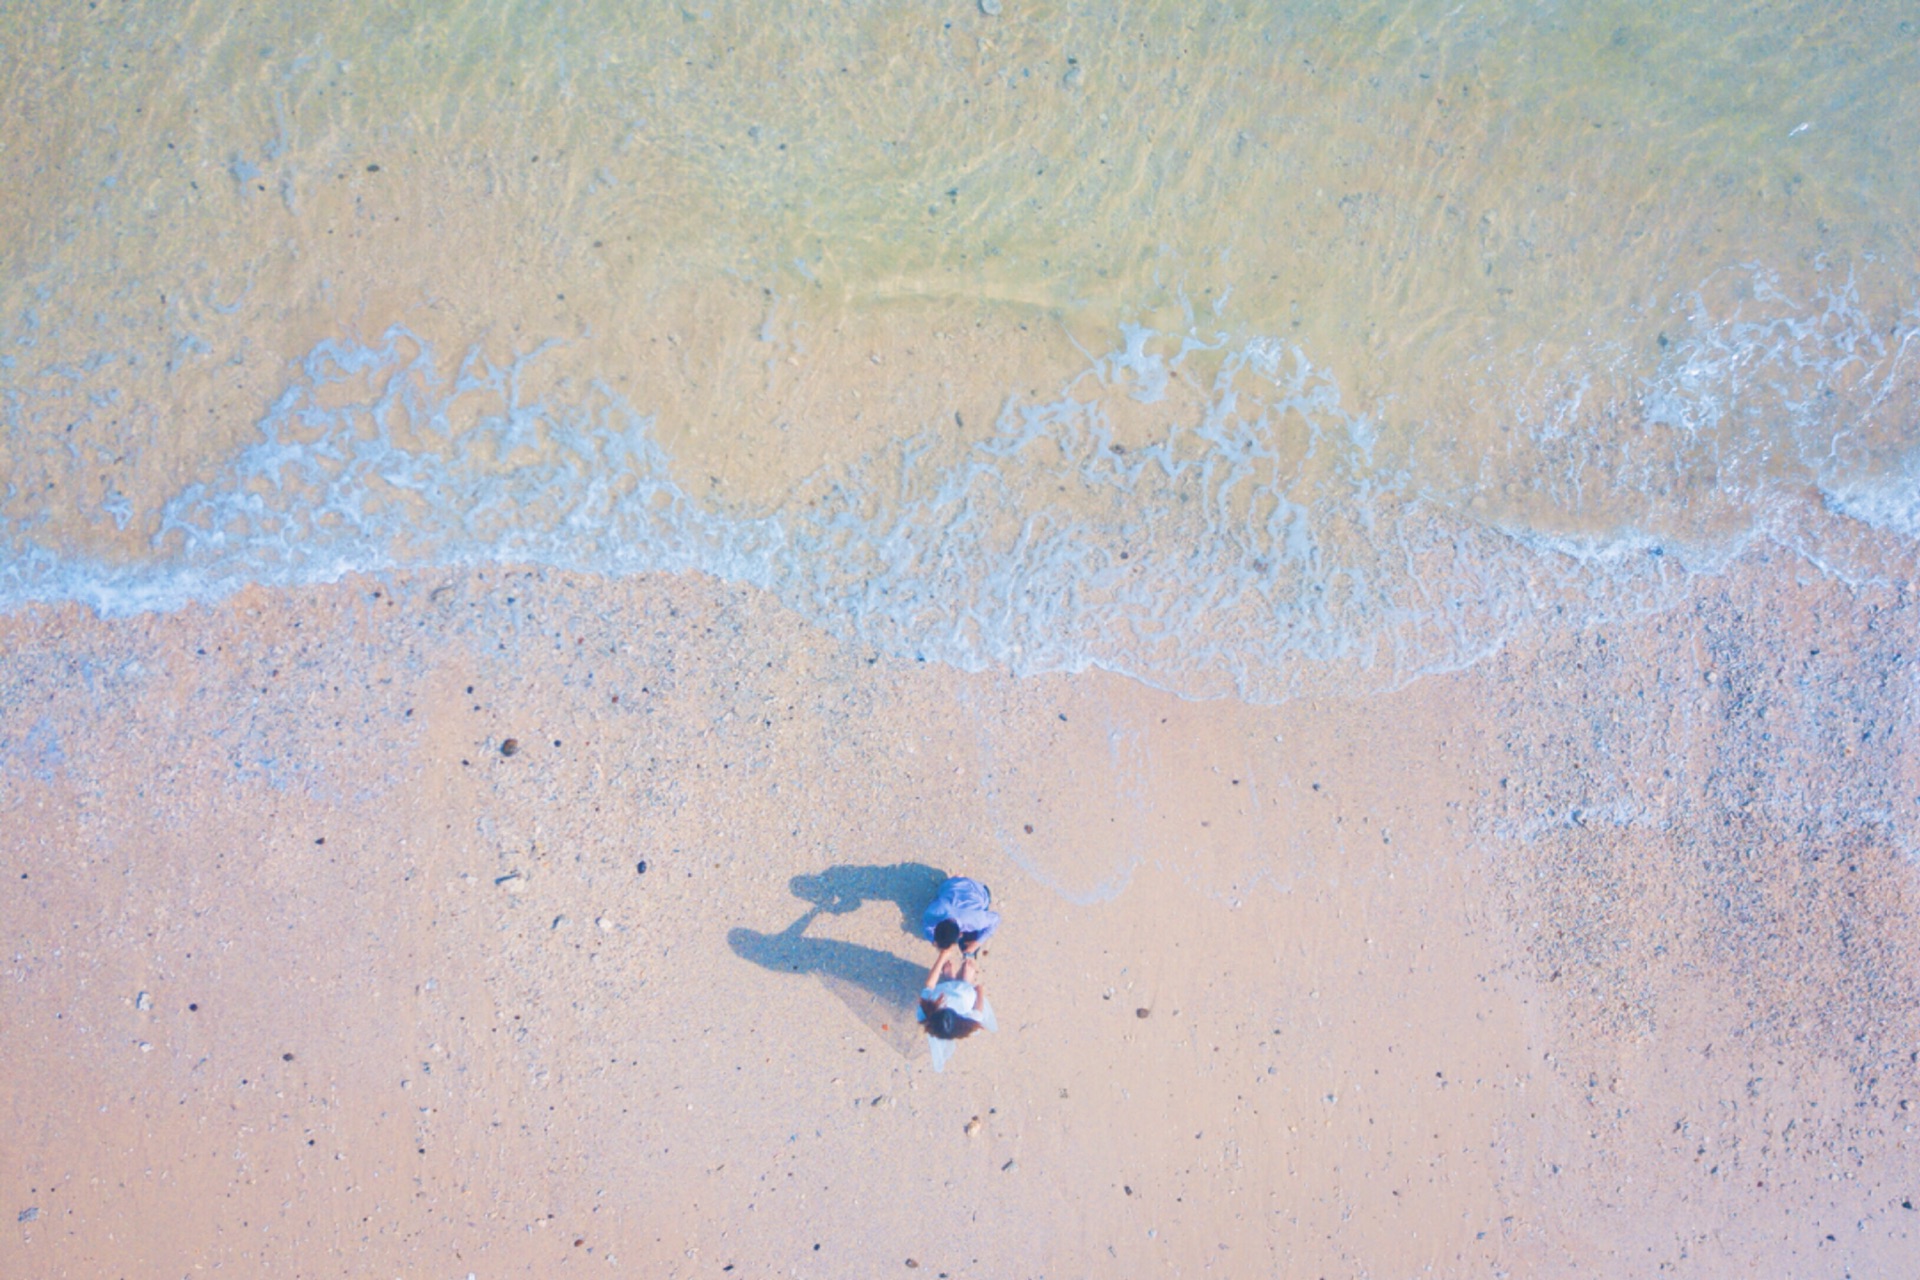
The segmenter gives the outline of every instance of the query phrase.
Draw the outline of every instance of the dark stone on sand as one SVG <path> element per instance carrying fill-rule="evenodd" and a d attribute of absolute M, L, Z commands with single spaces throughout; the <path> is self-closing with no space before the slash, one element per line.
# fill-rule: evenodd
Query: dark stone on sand
<path fill-rule="evenodd" d="M 36 1220 L 39 1214 L 39 1210 L 37 1206 L 33 1206 L 20 1211 L 17 1216 L 17 1223 L 24 1223 Z"/>
<path fill-rule="evenodd" d="M 636 865 L 636 874 L 645 874 L 648 868 L 648 863 L 644 860 L 639 860 Z"/>
<path fill-rule="evenodd" d="M 519 749 L 519 744 L 516 738 L 508 738 L 501 743 L 500 750 L 501 754 L 506 757 L 510 757 L 516 754 Z"/>
<path fill-rule="evenodd" d="M 294 1060 L 295 1055 L 291 1052 L 284 1052 L 281 1056 L 283 1061 L 290 1062 Z"/>
<path fill-rule="evenodd" d="M 1150 1009 L 1143 1007 L 1136 1008 L 1136 1017 L 1139 1019 L 1145 1019 L 1150 1017 Z"/>

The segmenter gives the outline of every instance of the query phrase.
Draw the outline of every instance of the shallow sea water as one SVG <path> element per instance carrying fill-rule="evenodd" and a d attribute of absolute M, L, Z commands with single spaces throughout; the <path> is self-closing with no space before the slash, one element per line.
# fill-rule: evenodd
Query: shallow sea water
<path fill-rule="evenodd" d="M 1267 1255 L 1271 1274 L 1648 1274 L 1657 1258 L 1707 1274 L 1885 1273 L 1910 1247 L 1920 763 L 1913 756 L 1920 571 L 1920 21 L 1894 4 L 1437 3 L 636 5 L 407 0 L 307 15 L 279 5 L 0 5 L 0 786 L 23 1042 L 51 1046 L 21 1093 L 29 1192 L 170 1144 L 222 1143 L 192 1182 L 97 1176 L 68 1238 L 101 1250 L 166 1223 L 182 1262 L 269 1257 L 229 1229 L 241 1132 L 366 1122 L 346 1185 L 279 1147 L 245 1176 L 283 1208 L 272 1238 L 419 1271 L 470 1182 L 543 1225 L 594 1176 L 613 1192 L 581 1260 L 629 1225 L 650 1275 L 721 1265 L 839 1240 L 926 1260 L 926 1206 L 1026 1268 L 1169 1275 Z M 960 1060 L 951 1131 L 980 1110 L 979 1178 L 917 1161 L 925 1195 L 874 1151 L 922 1151 L 935 1110 L 892 1106 L 920 1044 L 888 1002 L 905 937 L 871 910 L 813 922 L 796 885 L 914 857 L 993 874 L 1036 1033 Z M 707 1008 L 804 990 L 784 944 L 868 957 L 798 1068 Z M 799 1210 L 749 1214 L 797 1143 L 798 1080 L 867 1098 L 810 1158 L 824 1189 Z M 111 1047 L 162 976 L 212 984 L 258 1016 Z M 203 1054 L 256 1082 L 262 1046 L 335 1094 L 242 1114 Z M 360 1228 L 426 1167 L 419 1232 L 371 1238 Z M 1133 1263 L 1097 1231 L 1181 1204 Z M 324 956 L 338 974 L 309 1006 L 277 981 Z M 1022 1129 L 1068 1136 L 1006 1157 L 991 1142 Z M 481 1037 L 504 1013 L 539 1027 L 511 1045 Z M 1142 1180 L 1154 1144 L 1181 1180 Z M 1192 1058 L 1135 1048 L 1142 1027 Z"/>
<path fill-rule="evenodd" d="M 1897 5 L 1661 9 L 1625 4 L 1209 5 L 583 6 L 393 6 L 332 20 L 227 6 L 9 7 L 0 73 L 7 208 L 0 212 L 0 609 L 75 600 L 116 615 L 390 569 L 526 562 L 602 574 L 696 570 L 768 590 L 816 624 L 898 655 L 1019 673 L 1107 668 L 1189 696 L 1364 692 L 1477 662 L 1543 616 L 1571 625 L 1663 609 L 1757 546 L 1853 584 L 1903 582 L 1920 536 L 1916 363 L 1920 39 Z"/>

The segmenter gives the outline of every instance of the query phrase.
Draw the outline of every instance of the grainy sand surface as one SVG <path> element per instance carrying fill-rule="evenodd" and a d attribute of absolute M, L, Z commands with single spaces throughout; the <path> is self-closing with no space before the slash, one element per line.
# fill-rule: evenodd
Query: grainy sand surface
<path fill-rule="evenodd" d="M 1783 586 L 1757 561 L 1653 624 L 1567 635 L 1383 696 L 1260 707 L 1183 700 L 1100 674 L 1021 681 L 885 659 L 819 636 L 755 594 L 690 576 L 601 581 L 523 570 L 373 579 L 109 624 L 70 608 L 12 617 L 0 633 L 0 858 L 4 859 L 0 1165 L 4 1276 L 341 1275 L 951 1275 L 1898 1275 L 1920 1248 L 1914 862 L 1910 596 Z M 985 879 L 1006 919 L 983 964 L 1003 1029 L 965 1042 L 946 1074 L 931 1073 L 910 1005 L 930 950 L 907 929 L 940 874 Z"/>
<path fill-rule="evenodd" d="M 0 22 L 0 1279 L 683 1277 L 1835 1278 L 1920 1276 L 1920 506 L 1920 55 L 1910 3 L 1281 0 L 1215 5 L 1062 0 L 841 5 L 407 0 L 340 6 L 14 0 Z M 985 880 L 1006 920 L 982 963 L 1001 1024 L 935 1074 L 911 1014 L 930 951 L 910 925 L 945 873 Z"/>

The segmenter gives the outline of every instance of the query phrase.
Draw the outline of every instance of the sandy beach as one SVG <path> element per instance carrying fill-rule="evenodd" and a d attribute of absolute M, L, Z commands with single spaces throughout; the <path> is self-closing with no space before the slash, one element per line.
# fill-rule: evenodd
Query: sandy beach
<path fill-rule="evenodd" d="M 28 1 L 0 7 L 0 889 L 0 1279 L 687 1277 L 1818 1278 L 1920 1275 L 1920 272 L 1920 68 L 1909 13 L 1886 2 L 1544 6 L 1509 0 L 1257 0 L 1225 7 L 1053 0 L 857 6 L 416 0 L 332 9 Z M 1005 921 L 980 962 L 999 1022 L 936 1072 L 913 1014 L 932 951 L 913 926 L 946 875 L 984 881 Z"/>
<path fill-rule="evenodd" d="M 1894 1274 L 1915 1248 L 1916 868 L 1885 831 L 1912 822 L 1910 597 L 1895 593 L 1774 608 L 1759 564 L 1686 616 L 1569 637 L 1388 695 L 1264 708 L 1183 700 L 1101 674 L 1020 681 L 885 659 L 813 633 L 753 593 L 690 577 L 611 585 L 540 571 L 403 576 L 108 625 L 66 608 L 6 622 L 4 1184 L 16 1224 L 0 1250 L 5 1275 L 547 1275 L 564 1266 L 624 1275 L 1391 1275 Z M 1003 1023 L 933 1074 L 910 1005 L 931 949 L 907 931 L 942 873 L 986 880 L 1007 920 L 982 963 Z M 1795 715 L 1814 726 L 1775 750 L 1765 728 Z"/>

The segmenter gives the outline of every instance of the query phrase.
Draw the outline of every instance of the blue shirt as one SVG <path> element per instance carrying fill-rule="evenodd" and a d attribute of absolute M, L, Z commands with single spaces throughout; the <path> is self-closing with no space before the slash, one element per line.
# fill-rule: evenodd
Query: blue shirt
<path fill-rule="evenodd" d="M 964 877 L 951 877 L 943 883 L 931 904 L 923 911 L 922 934 L 931 943 L 938 923 L 951 918 L 958 926 L 962 934 L 975 934 L 982 942 L 993 933 L 1000 920 L 999 914 L 990 909 L 990 895 L 986 887 L 974 880 Z"/>

